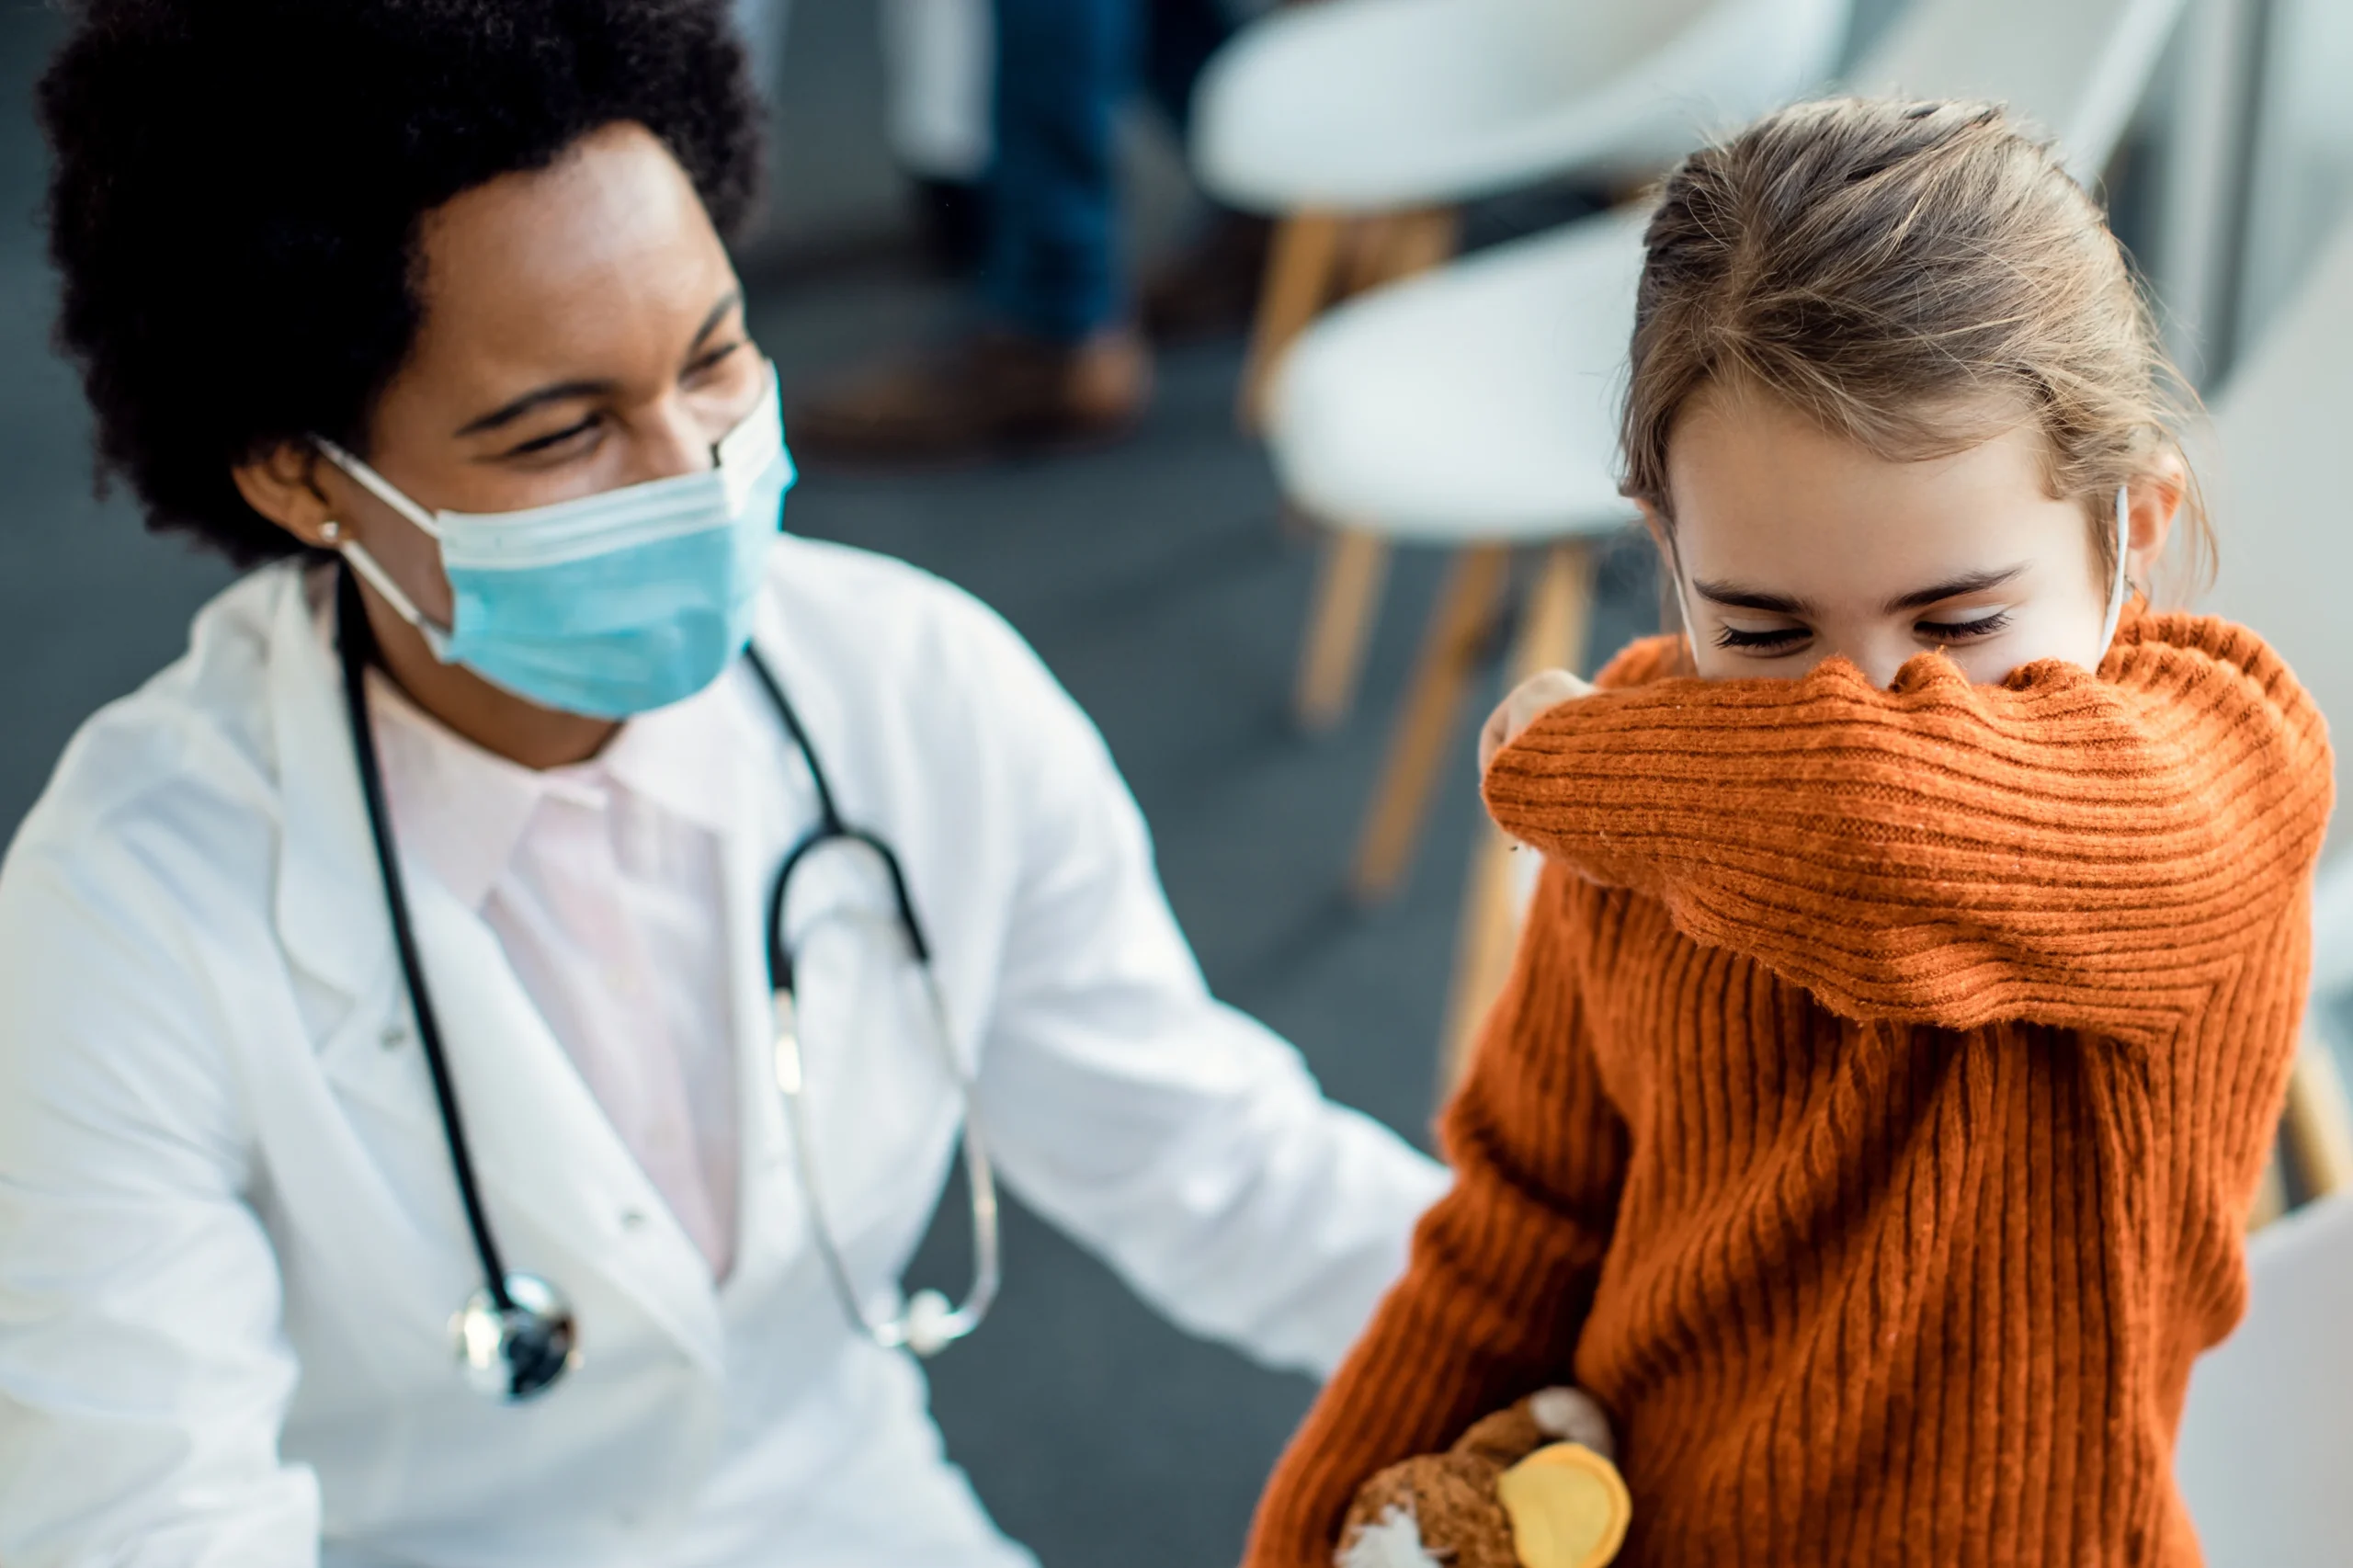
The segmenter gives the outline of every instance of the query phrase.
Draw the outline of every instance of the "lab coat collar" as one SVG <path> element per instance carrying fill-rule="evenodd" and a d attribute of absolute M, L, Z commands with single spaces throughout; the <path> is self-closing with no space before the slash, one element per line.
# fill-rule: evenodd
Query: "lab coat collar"
<path fill-rule="evenodd" d="M 569 780 L 535 772 L 473 744 L 419 710 L 392 680 L 373 669 L 369 674 L 369 700 L 396 831 L 404 851 L 419 855 L 463 906 L 479 912 L 503 873 L 543 798 L 567 790 Z"/>
<path fill-rule="evenodd" d="M 621 728 L 597 760 L 618 785 L 715 835 L 724 835 L 742 819 L 735 804 L 743 780 L 739 700 L 732 689 L 746 676 L 739 660 L 704 688 L 677 703 L 635 717 Z"/>
<path fill-rule="evenodd" d="M 385 987 L 396 968 L 340 686 L 340 671 L 316 619 L 315 600 L 323 576 L 279 567 L 267 630 L 267 682 L 269 730 L 278 766 L 278 802 L 282 836 L 273 903 L 278 937 L 290 960 L 313 978 L 347 995 L 358 997 Z"/>
<path fill-rule="evenodd" d="M 429 876 L 409 886 L 413 924 L 494 1228 L 502 1210 L 526 1212 L 568 1256 L 539 1261 L 518 1248 L 514 1227 L 500 1234 L 507 1267 L 543 1275 L 562 1288 L 566 1276 L 583 1269 L 600 1271 L 625 1290 L 710 1373 L 720 1373 L 724 1336 L 708 1264 L 615 1131 L 509 966 L 494 931 Z M 440 1125 L 414 1085 L 402 1105 L 438 1141 Z"/>
<path fill-rule="evenodd" d="M 502 1210 L 524 1212 L 568 1255 L 559 1259 L 510 1255 L 506 1267 L 544 1274 L 560 1287 L 575 1271 L 597 1270 L 631 1296 L 714 1376 L 722 1352 L 722 1332 L 708 1267 L 599 1108 L 511 970 L 492 931 L 417 857 L 402 853 L 411 914 L 494 1227 Z M 317 581 L 285 568 L 269 617 L 267 691 L 283 833 L 274 898 L 278 937 L 290 960 L 315 980 L 363 1004 L 399 1008 L 401 981 L 340 689 L 340 668 L 315 614 Z M 384 1071 L 382 1052 L 364 1051 L 351 1072 L 325 1068 L 347 1091 L 367 1095 L 438 1148 L 444 1135 L 423 1073 Z"/>
<path fill-rule="evenodd" d="M 735 765 L 741 755 L 724 690 L 733 670 L 698 694 L 625 723 L 597 756 L 579 764 L 545 769 L 529 768 L 475 744 L 425 712 L 380 671 L 369 673 L 369 700 L 400 834 L 468 908 L 482 910 L 542 802 L 552 798 L 594 804 L 616 788 L 675 818 L 722 838 L 733 822 Z"/>

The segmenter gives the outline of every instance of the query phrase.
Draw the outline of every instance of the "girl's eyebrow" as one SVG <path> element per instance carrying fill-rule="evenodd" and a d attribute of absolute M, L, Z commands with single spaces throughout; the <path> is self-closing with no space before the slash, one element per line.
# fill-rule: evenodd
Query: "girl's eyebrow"
<path fill-rule="evenodd" d="M 1692 586 L 1703 598 L 1723 606 L 1791 616 L 1802 616 L 1810 607 L 1802 598 L 1750 588 L 1730 582 L 1694 580 Z"/>
<path fill-rule="evenodd" d="M 1988 570 L 1960 575 L 1890 600 L 1885 607 L 1886 613 L 1893 614 L 1924 608 L 1948 599 L 1991 589 L 2007 584 L 2026 570 L 2028 563 L 2020 562 L 2005 569 Z"/>

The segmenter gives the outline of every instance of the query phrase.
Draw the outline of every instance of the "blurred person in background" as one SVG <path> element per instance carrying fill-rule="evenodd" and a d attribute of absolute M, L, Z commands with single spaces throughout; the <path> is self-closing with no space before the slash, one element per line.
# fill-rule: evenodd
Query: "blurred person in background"
<path fill-rule="evenodd" d="M 978 266 L 984 239 L 985 178 L 991 153 L 990 118 L 995 63 L 991 0 L 878 0 L 876 17 L 885 79 L 884 135 L 892 161 L 905 178 L 926 261 L 943 275 L 966 276 Z M 733 15 L 749 59 L 753 81 L 763 98 L 772 100 L 779 89 L 792 0 L 733 0 Z"/>
<path fill-rule="evenodd" d="M 995 0 L 995 91 L 984 204 L 980 323 L 950 341 L 859 368 L 796 404 L 786 416 L 799 452 L 812 460 L 867 465 L 921 464 L 1083 449 L 1128 434 L 1149 405 L 1154 377 L 1146 329 L 1184 337 L 1241 324 L 1251 305 L 1264 260 L 1265 224 L 1230 213 L 1215 214 L 1199 244 L 1154 283 L 1140 311 L 1120 252 L 1118 118 L 1141 84 L 1181 137 L 1200 70 L 1232 30 L 1219 0 Z M 908 12 L 952 8 L 959 0 L 900 0 Z M 958 25 L 929 16 L 935 33 Z"/>
<path fill-rule="evenodd" d="M 907 179 L 926 260 L 938 272 L 968 277 L 982 262 L 986 240 L 986 176 L 992 155 L 991 103 L 995 66 L 991 0 L 881 0 L 878 10 L 887 88 L 885 132 L 893 161 Z"/>
<path fill-rule="evenodd" d="M 1444 1174 L 1381 1127 L 1324 1100 L 1294 1051 L 1210 997 L 1161 895 L 1143 824 L 1097 734 L 1014 632 L 972 599 L 903 563 L 779 534 L 792 463 L 723 242 L 755 195 L 759 116 L 723 0 L 92 0 L 40 84 L 63 344 L 84 373 L 104 471 L 129 482 L 150 518 L 256 568 L 199 614 L 185 657 L 83 726 L 0 869 L 0 1560 L 17 1568 L 134 1561 L 252 1565 L 575 1562 L 1025 1565 L 943 1453 L 916 1359 L 971 1331 L 994 1287 L 995 1173 L 1179 1323 L 1280 1366 L 1326 1370 L 1370 1313 Z M 962 1144 L 978 1269 L 964 1306 L 897 1286 Z"/>

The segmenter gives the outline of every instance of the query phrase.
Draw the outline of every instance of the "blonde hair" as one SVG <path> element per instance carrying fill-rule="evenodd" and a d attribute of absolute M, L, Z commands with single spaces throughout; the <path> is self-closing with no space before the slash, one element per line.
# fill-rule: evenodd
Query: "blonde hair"
<path fill-rule="evenodd" d="M 1995 105 L 1841 99 L 1794 105 L 1688 158 L 1669 176 L 1647 231 L 1622 430 L 1624 494 L 1648 502 L 1671 522 L 1666 455 L 1675 421 L 1694 394 L 1711 384 L 1764 391 L 1832 432 L 1893 461 L 1928 459 L 1964 450 L 2031 417 L 2045 435 L 2050 494 L 2085 506 L 2103 572 L 2115 566 L 2112 496 L 2166 451 L 2180 452 L 2175 422 L 2194 400 L 2165 353 L 2126 259 L 2098 208 L 2042 142 L 2023 134 Z M 2212 548 L 2193 479 L 2180 513 L 2201 563 Z"/>

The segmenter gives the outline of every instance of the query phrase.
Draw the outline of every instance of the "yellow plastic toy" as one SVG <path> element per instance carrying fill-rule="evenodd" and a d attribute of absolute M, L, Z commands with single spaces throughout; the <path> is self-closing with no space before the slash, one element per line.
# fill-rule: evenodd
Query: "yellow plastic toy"
<path fill-rule="evenodd" d="M 1379 1472 L 1360 1489 L 1345 1523 L 1336 1568 L 1602 1568 L 1617 1557 L 1631 1517 L 1631 1497 L 1610 1458 L 1612 1444 L 1606 1416 L 1590 1397 L 1573 1388 L 1546 1390 L 1473 1425 L 1447 1453 L 1412 1458 Z"/>

